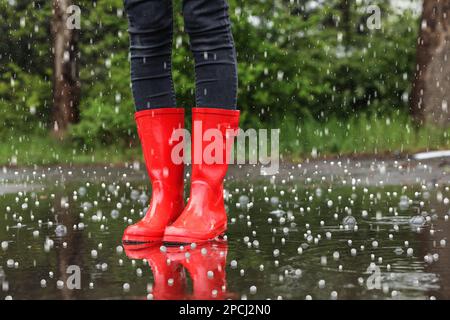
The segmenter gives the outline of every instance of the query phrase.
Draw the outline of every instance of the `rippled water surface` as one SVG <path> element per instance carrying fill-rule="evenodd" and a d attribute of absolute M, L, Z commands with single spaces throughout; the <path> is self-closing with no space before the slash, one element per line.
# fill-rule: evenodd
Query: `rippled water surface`
<path fill-rule="evenodd" d="M 226 203 L 229 214 L 229 229 L 225 240 L 185 247 L 163 247 L 159 244 L 136 247 L 122 247 L 121 240 L 122 232 L 129 223 L 137 221 L 148 204 L 150 194 L 143 170 L 97 169 L 58 169 L 35 171 L 28 169 L 24 171 L 4 170 L 0 199 L 0 297 L 18 299 L 228 299 L 413 299 L 450 299 L 450 257 L 447 243 L 449 232 L 448 212 L 450 192 L 445 182 L 423 180 L 406 184 L 365 183 L 365 177 L 345 172 L 335 176 L 326 172 L 306 178 L 305 167 L 292 167 L 286 171 L 286 177 L 252 177 L 242 168 L 226 182 Z M 81 289 L 70 289 L 76 282 L 72 276 L 79 266 Z"/>

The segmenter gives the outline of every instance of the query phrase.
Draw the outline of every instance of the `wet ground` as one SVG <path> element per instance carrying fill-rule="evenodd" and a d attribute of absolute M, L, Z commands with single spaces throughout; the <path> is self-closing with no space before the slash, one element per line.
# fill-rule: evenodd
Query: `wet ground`
<path fill-rule="evenodd" d="M 0 172 L 0 298 L 15 299 L 343 299 L 450 299 L 450 252 L 447 244 L 450 233 L 449 211 L 450 199 L 450 168 L 444 160 L 430 160 L 423 162 L 404 160 L 370 160 L 325 160 L 284 165 L 277 176 L 261 176 L 259 166 L 231 167 L 226 184 L 226 203 L 229 214 L 229 229 L 225 240 L 201 245 L 171 248 L 157 244 L 136 249 L 121 246 L 121 236 L 126 226 L 138 220 L 148 204 L 150 194 L 143 167 L 135 163 L 120 167 L 101 167 L 3 168 Z"/>

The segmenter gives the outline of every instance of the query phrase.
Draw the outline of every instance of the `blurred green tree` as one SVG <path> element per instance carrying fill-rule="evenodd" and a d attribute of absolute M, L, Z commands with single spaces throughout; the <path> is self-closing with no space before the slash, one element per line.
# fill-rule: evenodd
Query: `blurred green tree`
<path fill-rule="evenodd" d="M 332 117 L 344 120 L 359 113 L 376 115 L 407 111 L 413 70 L 418 17 L 409 11 L 395 12 L 386 0 L 361 1 L 332 0 L 328 1 L 282 0 L 229 0 L 239 64 L 239 107 L 242 111 L 242 126 L 269 126 L 280 127 L 282 123 L 298 126 L 312 117 L 318 121 L 326 121 Z M 71 137 L 83 145 L 130 143 L 136 140 L 133 119 L 133 103 L 130 89 L 127 26 L 122 0 L 98 0 L 78 3 L 81 9 L 81 25 L 79 45 L 81 93 L 80 122 L 70 128 Z M 2 20 L 0 27 L 0 108 L 3 121 L 9 124 L 8 132 L 13 128 L 27 132 L 32 128 L 43 128 L 51 126 L 51 104 L 52 48 L 49 40 L 51 9 L 48 1 L 10 0 L 0 2 L 0 13 Z M 174 1 L 176 19 L 173 63 L 174 77 L 179 105 L 188 108 L 194 106 L 194 71 L 188 36 L 184 33 L 180 1 Z M 381 12 L 381 28 L 368 29 L 369 5 L 377 5 Z"/>

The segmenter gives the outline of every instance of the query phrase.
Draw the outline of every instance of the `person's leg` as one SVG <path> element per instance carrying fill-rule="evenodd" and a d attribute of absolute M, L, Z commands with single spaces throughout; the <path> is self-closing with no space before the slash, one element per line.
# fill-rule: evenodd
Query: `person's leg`
<path fill-rule="evenodd" d="M 189 34 L 191 50 L 194 56 L 195 63 L 196 85 L 196 106 L 200 107 L 233 109 L 237 109 L 237 67 L 235 46 L 231 29 L 231 24 L 228 13 L 228 5 L 226 0 L 183 0 L 183 12 L 185 24 L 185 31 Z"/>
<path fill-rule="evenodd" d="M 172 77 L 171 64 L 171 59 L 173 32 L 173 12 L 171 0 L 124 0 L 125 10 L 128 17 L 129 25 L 131 64 L 131 77 L 133 94 L 137 111 L 141 110 L 172 107 L 176 107 L 176 100 Z"/>
<path fill-rule="evenodd" d="M 196 106 L 192 111 L 192 167 L 190 196 L 188 203 L 179 217 L 175 222 L 166 228 L 163 240 L 167 242 L 189 243 L 207 241 L 215 238 L 224 233 L 227 228 L 227 215 L 225 209 L 223 195 L 223 183 L 228 167 L 229 156 L 239 120 L 239 112 L 236 108 L 237 77 L 236 66 L 236 57 L 228 13 L 228 6 L 224 0 L 184 0 L 183 5 L 186 30 L 190 36 L 192 49 L 195 59 L 196 81 Z M 211 142 L 203 140 L 212 133 L 214 148 L 213 154 L 208 154 L 211 148 Z"/>
<path fill-rule="evenodd" d="M 144 218 L 135 224 L 128 227 L 124 232 L 123 241 L 132 243 L 158 241 L 162 239 L 166 226 L 174 221 L 182 211 L 184 206 L 183 193 L 183 185 L 184 167 L 182 163 L 175 163 L 172 158 L 172 150 L 175 143 L 172 137 L 175 130 L 184 128 L 184 109 L 175 107 L 176 103 L 172 82 L 171 67 L 172 19 L 172 4 L 170 0 L 125 0 L 125 6 L 129 21 L 131 61 L 131 77 L 136 109 L 135 117 L 148 174 L 152 184 L 152 197 L 147 211 Z"/>

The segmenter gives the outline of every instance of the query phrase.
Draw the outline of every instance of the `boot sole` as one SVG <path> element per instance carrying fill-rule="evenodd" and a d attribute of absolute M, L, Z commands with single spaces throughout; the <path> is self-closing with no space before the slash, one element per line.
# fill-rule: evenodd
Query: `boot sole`
<path fill-rule="evenodd" d="M 144 243 L 139 243 L 123 242 L 123 246 L 127 255 L 131 252 L 131 253 L 143 251 L 143 250 L 151 248 L 156 245 L 158 245 L 158 242 Z M 162 242 L 159 242 L 159 244 L 162 244 Z"/>
<path fill-rule="evenodd" d="M 163 238 L 161 237 L 146 236 L 128 235 L 124 235 L 122 239 L 122 241 L 123 243 L 128 245 L 139 244 L 143 244 L 157 242 L 161 242 Z"/>
<path fill-rule="evenodd" d="M 223 230 L 219 231 L 217 235 L 210 238 L 204 239 L 197 238 L 193 237 L 185 236 L 169 235 L 165 235 L 163 239 L 163 243 L 166 245 L 171 246 L 177 246 L 195 243 L 201 243 L 211 241 L 223 240 L 223 238 L 225 234 L 226 228 L 223 228 Z"/>

